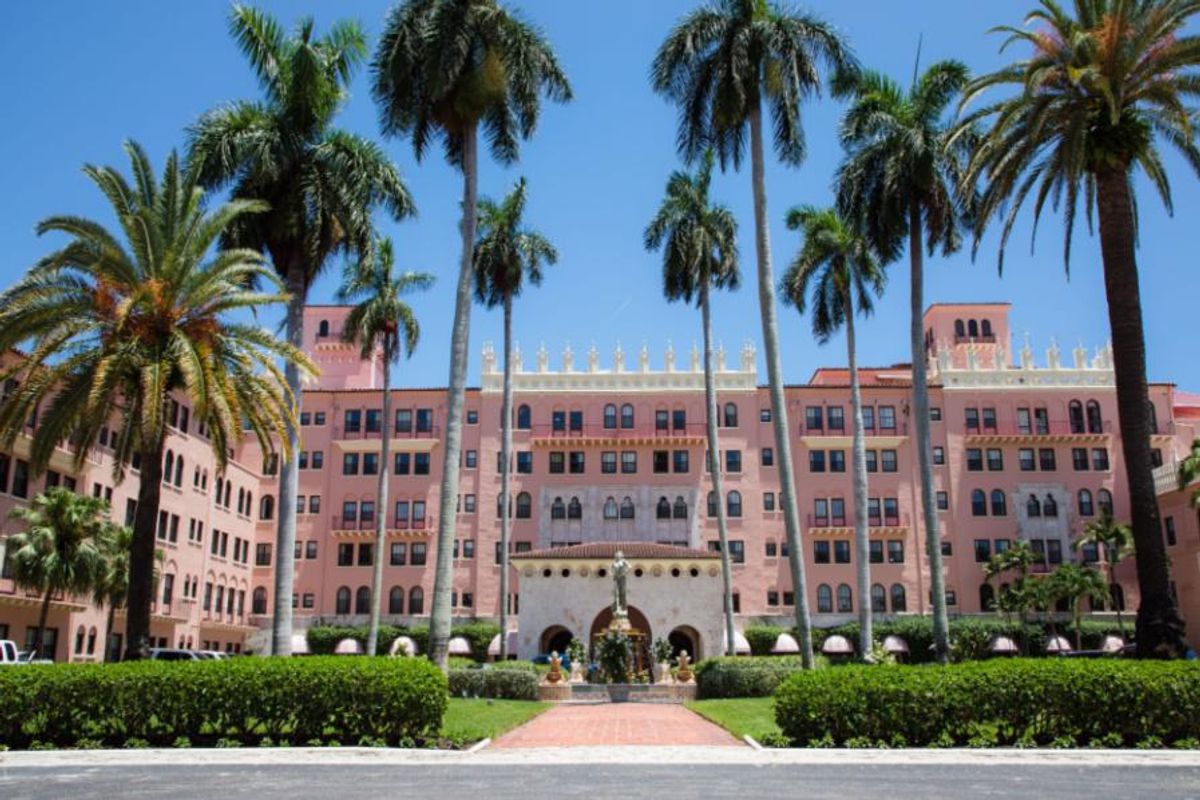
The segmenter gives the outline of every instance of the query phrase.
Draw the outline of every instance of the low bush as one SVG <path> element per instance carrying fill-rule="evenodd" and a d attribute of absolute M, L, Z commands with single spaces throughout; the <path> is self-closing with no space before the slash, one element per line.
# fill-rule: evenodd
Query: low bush
<path fill-rule="evenodd" d="M 695 669 L 698 698 L 703 699 L 746 697 L 766 697 L 772 695 L 783 680 L 801 670 L 801 662 L 797 656 L 771 656 L 753 657 L 720 657 L 703 660 Z"/>
<path fill-rule="evenodd" d="M 309 628 L 306 633 L 309 650 L 314 655 L 332 655 L 339 641 L 349 638 L 357 641 L 364 653 L 369 632 L 367 626 L 341 626 L 323 625 Z M 493 623 L 466 621 L 453 624 L 451 635 L 465 637 L 471 648 L 474 662 L 483 662 L 487 660 L 487 651 L 491 642 L 499 632 L 499 626 Z M 428 654 L 429 630 L 426 625 L 406 626 L 380 625 L 376 655 L 388 655 L 394 640 L 400 636 L 407 636 L 413 640 L 420 655 Z"/>
<path fill-rule="evenodd" d="M 500 627 L 494 623 L 480 622 L 471 622 L 452 626 L 452 636 L 459 636 L 465 638 L 471 647 L 472 657 L 478 662 L 485 662 L 488 657 L 488 649 L 492 641 L 500 632 Z"/>
<path fill-rule="evenodd" d="M 449 673 L 449 694 L 454 697 L 520 700 L 537 700 L 539 676 L 536 670 L 490 665 L 483 668 L 452 668 Z"/>
<path fill-rule="evenodd" d="M 747 627 L 743 632 L 751 650 L 751 654 L 755 656 L 764 656 L 770 654 L 780 634 L 785 633 L 785 629 L 771 625 L 758 625 Z"/>
<path fill-rule="evenodd" d="M 775 704 L 777 724 L 794 745 L 806 746 L 977 746 L 1187 746 L 1200 736 L 1200 666 L 1193 662 L 1142 662 L 1118 660 L 1018 659 L 959 664 L 941 668 L 856 666 L 792 674 L 778 689 Z"/>
<path fill-rule="evenodd" d="M 267 741 L 280 745 L 299 745 L 310 741 L 354 745 L 368 739 L 394 745 L 411 745 L 437 736 L 447 702 L 447 681 L 435 666 L 421 659 L 312 658 L 296 659 L 238 659 L 222 661 L 180 662 L 147 661 L 118 664 L 70 664 L 22 667 L 0 671 L 0 748 L 178 746 L 183 741 L 194 747 L 255 746 Z"/>

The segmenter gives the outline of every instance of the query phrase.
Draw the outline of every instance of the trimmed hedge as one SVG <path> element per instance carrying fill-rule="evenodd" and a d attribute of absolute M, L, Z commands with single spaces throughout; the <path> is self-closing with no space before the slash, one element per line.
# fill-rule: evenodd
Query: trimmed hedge
<path fill-rule="evenodd" d="M 242 659 L 190 662 L 145 661 L 116 664 L 67 664 L 0 669 L 0 745 L 16 749 L 33 747 L 230 746 L 327 744 L 408 746 L 437 737 L 447 704 L 447 681 L 436 667 L 422 659 L 381 660 L 314 657 L 302 659 Z"/>
<path fill-rule="evenodd" d="M 449 695 L 455 697 L 524 700 L 537 700 L 539 676 L 534 665 L 528 664 L 529 669 L 505 666 L 493 665 L 483 668 L 452 668 L 449 673 Z"/>
<path fill-rule="evenodd" d="M 765 697 L 773 695 L 781 682 L 802 669 L 798 656 L 718 657 L 704 660 L 695 669 L 698 698 L 703 699 L 743 697 Z"/>
<path fill-rule="evenodd" d="M 751 655 L 760 656 L 770 655 L 779 636 L 787 631 L 783 628 L 771 625 L 756 625 L 747 627 L 743 633 L 750 647 Z"/>
<path fill-rule="evenodd" d="M 337 643 L 348 638 L 357 641 L 365 653 L 369 631 L 368 626 L 315 626 L 307 630 L 306 636 L 310 652 L 315 655 L 330 655 L 334 653 Z M 452 626 L 451 636 L 463 636 L 470 644 L 473 661 L 482 663 L 488 659 L 487 650 L 492 640 L 500 631 L 498 624 L 483 622 L 459 622 Z M 395 639 L 403 635 L 412 638 L 421 655 L 428 654 L 429 634 L 428 626 L 422 625 L 409 627 L 403 626 L 380 625 L 376 655 L 388 655 Z"/>
<path fill-rule="evenodd" d="M 1200 746 L 1200 665 L 1194 662 L 1147 662 L 1095 659 L 1018 659 L 961 664 L 940 668 L 903 666 L 853 666 L 793 674 L 777 689 L 775 705 L 777 722 L 791 743 L 802 746 L 1088 746 L 1099 747 Z"/>

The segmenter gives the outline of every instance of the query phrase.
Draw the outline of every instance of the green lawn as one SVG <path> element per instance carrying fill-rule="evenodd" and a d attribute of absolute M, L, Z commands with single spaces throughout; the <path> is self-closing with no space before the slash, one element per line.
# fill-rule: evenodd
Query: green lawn
<path fill-rule="evenodd" d="M 740 738 L 748 734 L 761 743 L 766 736 L 781 736 L 782 732 L 776 724 L 774 714 L 774 699 L 770 697 L 763 698 L 745 698 L 698 700 L 686 704 L 688 708 L 724 728 Z"/>
<path fill-rule="evenodd" d="M 451 697 L 443 720 L 442 736 L 453 741 L 466 744 L 490 737 L 495 737 L 529 720 L 549 708 L 552 704 L 530 701 L 473 699 L 455 698 Z"/>

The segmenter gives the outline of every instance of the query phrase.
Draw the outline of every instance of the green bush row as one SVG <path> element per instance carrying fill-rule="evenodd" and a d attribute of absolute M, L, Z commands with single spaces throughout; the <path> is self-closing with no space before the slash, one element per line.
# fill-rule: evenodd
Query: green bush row
<path fill-rule="evenodd" d="M 717 657 L 704 660 L 695 669 L 698 697 L 702 699 L 744 697 L 765 697 L 773 695 L 781 682 L 801 669 L 801 662 L 797 656 L 753 656 L 749 657 Z"/>
<path fill-rule="evenodd" d="M 315 626 L 308 629 L 306 636 L 310 652 L 315 655 L 326 655 L 333 654 L 338 643 L 346 638 L 356 640 L 365 653 L 369 627 L 365 626 Z M 481 622 L 460 622 L 452 626 L 452 635 L 464 637 L 471 647 L 472 657 L 476 662 L 485 662 L 488 657 L 487 651 L 491 642 L 499 632 L 499 626 L 493 623 Z M 422 655 L 428 653 L 429 629 L 426 625 L 406 626 L 380 625 L 376 655 L 387 655 L 395 639 L 401 636 L 407 636 L 412 639 Z"/>
<path fill-rule="evenodd" d="M 13 749 L 33 747 L 123 746 L 133 741 L 148 746 L 172 746 L 186 740 L 191 746 L 329 743 L 411 745 L 437 736 L 447 704 L 447 681 L 440 671 L 424 659 L 355 659 L 315 657 L 304 659 L 241 659 L 222 661 L 180 662 L 147 661 L 116 664 L 64 664 L 0 670 L 0 744 Z"/>
<path fill-rule="evenodd" d="M 449 695 L 455 697 L 524 700 L 538 700 L 539 675 L 530 663 L 530 669 L 518 668 L 497 664 L 482 668 L 452 668 L 449 673 Z"/>
<path fill-rule="evenodd" d="M 1016 659 L 959 664 L 941 668 L 917 666 L 854 666 L 792 674 L 778 689 L 775 702 L 776 722 L 792 744 L 800 746 L 1083 746 L 1106 747 L 1141 746 L 1195 746 L 1200 738 L 1200 665 L 1194 662 L 1141 662 L 1124 660 Z"/>

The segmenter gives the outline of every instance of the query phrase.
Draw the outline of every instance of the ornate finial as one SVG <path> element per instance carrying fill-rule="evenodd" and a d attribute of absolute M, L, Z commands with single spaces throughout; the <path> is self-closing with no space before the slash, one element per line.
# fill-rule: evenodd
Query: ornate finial
<path fill-rule="evenodd" d="M 1081 370 L 1087 368 L 1087 351 L 1081 339 L 1073 352 L 1074 364 L 1075 368 Z"/>
<path fill-rule="evenodd" d="M 493 343 L 489 341 L 484 343 L 482 350 L 482 372 L 485 374 L 496 374 L 496 355 Z"/>
<path fill-rule="evenodd" d="M 722 342 L 719 342 L 715 352 L 715 372 L 722 372 L 726 371 L 726 351 Z"/>
<path fill-rule="evenodd" d="M 1022 368 L 1027 370 L 1034 368 L 1033 356 L 1030 341 L 1030 334 L 1025 331 L 1024 338 L 1024 345 L 1021 351 L 1020 359 Z"/>
<path fill-rule="evenodd" d="M 1003 370 L 1008 368 L 1007 357 L 1007 350 L 1005 345 L 1002 343 L 996 346 L 994 355 L 995 363 L 994 368 L 998 370 Z"/>
<path fill-rule="evenodd" d="M 614 352 L 614 358 L 613 371 L 616 373 L 621 373 L 625 371 L 625 358 L 623 348 L 618 340 Z"/>
<path fill-rule="evenodd" d="M 1057 370 L 1061 368 L 1061 353 L 1058 345 L 1056 339 L 1052 337 L 1050 345 L 1047 351 L 1047 367 L 1052 370 Z"/>
<path fill-rule="evenodd" d="M 690 353 L 690 368 L 693 373 L 701 371 L 699 349 L 694 341 Z"/>
<path fill-rule="evenodd" d="M 648 345 L 644 342 L 639 352 L 639 371 L 644 373 L 649 372 L 650 359 Z"/>
<path fill-rule="evenodd" d="M 593 373 L 597 372 L 599 368 L 599 353 L 594 343 L 593 343 L 589 349 L 588 354 L 588 372 Z"/>
<path fill-rule="evenodd" d="M 668 339 L 665 355 L 665 371 L 669 373 L 675 371 L 675 353 L 672 342 Z"/>
<path fill-rule="evenodd" d="M 979 369 L 979 364 L 978 349 L 973 343 L 966 346 L 967 369 L 971 371 L 975 371 Z"/>
<path fill-rule="evenodd" d="M 945 372 L 951 369 L 952 363 L 952 358 L 951 351 L 947 341 L 943 340 L 941 344 L 938 348 L 936 361 L 939 372 Z"/>
<path fill-rule="evenodd" d="M 519 343 L 514 343 L 512 355 L 512 371 L 519 374 L 522 370 L 522 356 Z"/>
<path fill-rule="evenodd" d="M 573 366 L 573 352 L 569 342 L 567 342 L 564 347 L 562 354 L 562 371 L 565 373 L 571 373 Z"/>
<path fill-rule="evenodd" d="M 741 351 L 741 368 L 744 373 L 756 372 L 756 359 L 757 353 L 755 344 L 750 339 L 744 341 Z"/>
<path fill-rule="evenodd" d="M 541 342 L 537 354 L 537 371 L 540 373 L 544 373 L 548 372 L 548 353 L 544 342 Z"/>

